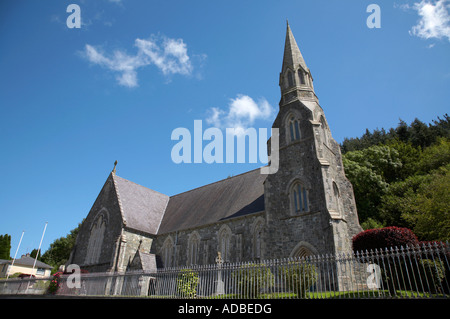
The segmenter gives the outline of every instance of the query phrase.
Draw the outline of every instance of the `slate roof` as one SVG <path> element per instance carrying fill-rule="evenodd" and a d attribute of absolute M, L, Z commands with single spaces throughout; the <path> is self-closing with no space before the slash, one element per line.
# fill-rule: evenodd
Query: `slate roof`
<path fill-rule="evenodd" d="M 25 266 L 33 267 L 34 262 L 35 258 L 25 255 L 21 255 L 23 256 L 19 259 L 14 260 L 14 265 L 18 265 Z M 53 267 L 38 260 L 36 260 L 35 268 L 37 268 L 52 269 Z M 12 264 L 12 260 L 1 260 L 0 264 L 6 264 L 4 263 Z"/>
<path fill-rule="evenodd" d="M 226 219 L 246 215 L 264 210 L 264 182 L 267 175 L 260 174 L 260 169 L 258 169 L 235 176 L 198 188 L 173 196 L 170 199 L 158 233 L 166 233 L 178 230 L 196 227 L 220 221 Z"/>
<path fill-rule="evenodd" d="M 156 262 L 156 256 L 153 254 L 146 253 L 139 251 L 139 256 L 142 269 L 142 270 L 147 271 L 156 271 L 157 267 Z"/>
<path fill-rule="evenodd" d="M 160 193 L 122 178 L 114 174 L 112 174 L 119 200 L 122 215 L 127 227 L 152 234 L 156 234 L 166 207 L 169 200 L 169 196 Z"/>
<path fill-rule="evenodd" d="M 197 227 L 228 219 L 262 211 L 264 210 L 264 182 L 267 175 L 260 174 L 260 168 L 250 171 L 170 197 L 112 174 L 121 207 L 121 211 L 127 227 L 153 234 L 162 234 L 179 230 Z"/>

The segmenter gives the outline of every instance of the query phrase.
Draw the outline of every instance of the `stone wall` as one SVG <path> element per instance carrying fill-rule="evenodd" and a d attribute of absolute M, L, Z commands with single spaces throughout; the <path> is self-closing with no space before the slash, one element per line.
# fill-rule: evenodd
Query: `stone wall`
<path fill-rule="evenodd" d="M 154 236 L 128 228 L 125 228 L 123 232 L 123 238 L 126 243 L 123 247 L 121 252 L 121 256 L 119 256 L 119 270 L 124 271 L 129 268 L 135 256 L 137 251 L 148 253 L 150 251 L 153 241 Z"/>
<path fill-rule="evenodd" d="M 75 246 L 71 254 L 68 264 L 77 264 L 83 269 L 93 272 L 101 272 L 108 271 L 114 266 L 116 246 L 122 230 L 122 220 L 119 205 L 111 176 L 110 176 L 105 183 L 102 189 L 88 215 L 80 227 Z M 93 224 L 100 215 L 106 219 L 106 230 L 104 234 L 99 257 L 97 263 L 86 263 L 86 259 L 91 231 Z"/>
<path fill-rule="evenodd" d="M 218 251 L 223 250 L 219 239 L 229 234 L 229 240 L 228 253 L 222 252 L 222 256 L 225 262 L 236 262 L 256 260 L 264 257 L 265 250 L 264 243 L 260 241 L 260 250 L 256 249 L 255 234 L 258 230 L 262 232 L 265 230 L 265 223 L 264 212 L 231 219 L 230 220 L 195 228 L 160 235 L 154 240 L 151 252 L 162 257 L 163 267 L 183 266 L 192 263 L 190 259 L 190 241 L 193 235 L 199 239 L 198 252 L 196 263 L 201 265 L 210 264 L 214 264 Z M 169 265 L 164 264 L 164 245 L 167 241 L 173 243 L 173 249 L 171 253 L 173 257 Z"/>

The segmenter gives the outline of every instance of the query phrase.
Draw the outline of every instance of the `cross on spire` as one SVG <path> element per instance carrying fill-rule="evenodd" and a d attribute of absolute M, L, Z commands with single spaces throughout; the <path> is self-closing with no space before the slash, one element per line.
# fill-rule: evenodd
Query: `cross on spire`
<path fill-rule="evenodd" d="M 114 169 L 113 167 L 112 173 L 115 174 L 116 172 L 116 167 L 118 163 L 117 159 L 114 164 Z"/>

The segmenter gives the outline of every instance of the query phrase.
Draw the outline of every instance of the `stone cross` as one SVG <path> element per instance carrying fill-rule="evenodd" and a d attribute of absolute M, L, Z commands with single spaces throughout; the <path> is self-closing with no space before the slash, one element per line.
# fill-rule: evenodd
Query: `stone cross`
<path fill-rule="evenodd" d="M 218 252 L 218 254 L 215 260 L 215 261 L 219 268 L 221 268 L 222 264 L 223 264 L 223 260 L 221 256 L 221 252 Z"/>
<path fill-rule="evenodd" d="M 215 260 L 216 263 L 219 270 L 218 273 L 218 278 L 216 288 L 216 295 L 222 295 L 225 293 L 224 284 L 224 283 L 222 279 L 221 267 L 222 269 L 223 260 L 221 256 L 221 252 L 218 252 L 218 254 Z"/>

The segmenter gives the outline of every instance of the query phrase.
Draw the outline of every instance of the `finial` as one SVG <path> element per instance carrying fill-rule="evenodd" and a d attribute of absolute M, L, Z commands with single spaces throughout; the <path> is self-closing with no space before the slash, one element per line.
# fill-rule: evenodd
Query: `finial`
<path fill-rule="evenodd" d="M 116 168 L 118 161 L 116 160 L 114 164 L 114 167 L 112 173 L 115 174 L 116 172 Z"/>

